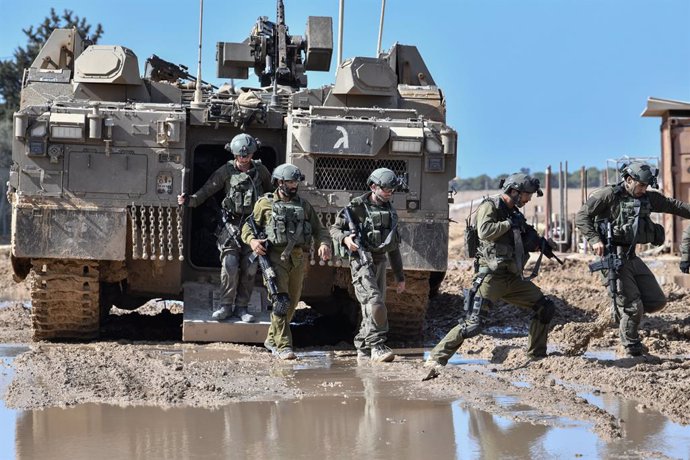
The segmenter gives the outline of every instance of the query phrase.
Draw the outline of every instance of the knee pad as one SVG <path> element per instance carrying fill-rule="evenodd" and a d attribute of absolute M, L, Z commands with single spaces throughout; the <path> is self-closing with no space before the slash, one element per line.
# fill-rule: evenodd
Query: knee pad
<path fill-rule="evenodd" d="M 273 312 L 276 316 L 283 317 L 287 315 L 290 305 L 290 300 L 288 294 L 284 293 L 279 293 L 273 296 L 272 302 Z"/>
<path fill-rule="evenodd" d="M 555 313 L 555 305 L 553 301 L 543 296 L 538 300 L 532 308 L 535 312 L 535 317 L 543 324 L 549 324 L 551 321 Z"/>
<path fill-rule="evenodd" d="M 466 339 L 479 335 L 483 329 L 484 323 L 482 316 L 478 315 L 471 315 L 461 321 L 462 327 L 462 337 Z"/>

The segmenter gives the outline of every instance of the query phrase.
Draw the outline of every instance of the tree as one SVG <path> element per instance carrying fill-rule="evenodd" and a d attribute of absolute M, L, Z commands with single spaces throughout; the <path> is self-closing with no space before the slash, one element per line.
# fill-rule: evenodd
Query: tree
<path fill-rule="evenodd" d="M 29 67 L 37 55 L 42 45 L 46 42 L 52 31 L 58 28 L 76 28 L 83 39 L 87 37 L 91 42 L 96 43 L 103 33 L 103 29 L 100 23 L 96 26 L 95 31 L 90 35 L 92 26 L 85 19 L 75 15 L 72 10 L 65 10 L 60 16 L 56 13 L 54 8 L 51 8 L 50 13 L 37 27 L 31 26 L 27 29 L 21 29 L 27 38 L 27 46 L 17 48 L 14 52 L 14 59 L 0 61 L 0 99 L 5 102 L 0 105 L 0 119 L 10 119 L 13 112 L 19 108 L 21 84 L 24 69 Z"/>

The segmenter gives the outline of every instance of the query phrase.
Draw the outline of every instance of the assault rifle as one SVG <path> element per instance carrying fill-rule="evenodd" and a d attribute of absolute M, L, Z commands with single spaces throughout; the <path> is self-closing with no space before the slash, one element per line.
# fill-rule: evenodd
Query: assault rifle
<path fill-rule="evenodd" d="M 525 228 L 525 243 L 528 250 L 538 250 L 549 259 L 555 259 L 561 266 L 565 262 L 559 258 L 553 251 L 551 245 L 547 239 L 539 235 L 534 227 L 526 223 Z"/>
<path fill-rule="evenodd" d="M 228 236 L 227 240 L 222 242 L 224 247 L 228 241 L 232 241 L 238 249 L 242 246 L 239 233 L 238 228 L 231 223 L 231 214 L 226 209 L 222 208 L 220 210 L 220 216 L 222 224 Z"/>
<path fill-rule="evenodd" d="M 268 255 L 259 255 L 253 252 L 249 259 L 252 262 L 258 258 L 258 261 L 267 290 L 273 306 L 273 313 L 278 316 L 286 316 L 290 302 L 286 293 L 281 293 L 278 291 L 277 278 L 276 274 L 271 265 Z M 255 239 L 266 240 L 266 232 L 260 231 L 252 215 L 250 215 L 246 220 Z M 264 246 L 268 252 L 270 242 L 266 241 Z"/>
<path fill-rule="evenodd" d="M 605 246 L 604 255 L 597 261 L 589 264 L 589 268 L 590 272 L 605 271 L 609 290 L 613 299 L 612 304 L 613 308 L 611 314 L 614 320 L 617 309 L 617 302 L 618 288 L 617 284 L 618 278 L 618 272 L 623 264 L 623 262 L 617 253 L 615 245 L 613 244 L 612 223 L 606 218 L 600 225 L 599 234 L 605 238 Z"/>
<path fill-rule="evenodd" d="M 371 254 L 367 251 L 365 251 L 361 236 L 361 231 L 353 217 L 349 208 L 346 206 L 343 210 L 344 216 L 348 225 L 349 231 L 352 238 L 353 242 L 359 246 L 357 253 L 361 265 L 365 266 L 371 264 L 373 261 Z M 353 253 L 348 250 L 351 256 Z"/>

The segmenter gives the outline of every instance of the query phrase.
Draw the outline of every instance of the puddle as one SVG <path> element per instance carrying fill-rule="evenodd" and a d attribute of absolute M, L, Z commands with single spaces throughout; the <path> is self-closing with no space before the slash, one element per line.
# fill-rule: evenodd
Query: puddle
<path fill-rule="evenodd" d="M 13 411 L 0 404 L 0 449 L 3 458 L 31 459 L 36 458 L 66 459 L 119 458 L 173 459 L 278 458 L 290 459 L 355 458 L 378 459 L 456 458 L 461 459 L 492 458 L 639 458 L 660 457 L 689 458 L 690 428 L 673 423 L 656 412 L 640 408 L 637 404 L 608 395 L 584 393 L 580 396 L 624 420 L 624 439 L 608 442 L 600 440 L 586 423 L 543 417 L 555 427 L 518 421 L 521 416 L 535 416 L 534 409 L 510 395 L 493 395 L 508 415 L 496 415 L 464 405 L 462 401 L 412 399 L 404 390 L 404 381 L 394 379 L 374 365 L 356 365 L 356 358 L 345 359 L 336 352 L 299 352 L 300 360 L 275 369 L 295 385 L 314 392 L 317 396 L 278 402 L 238 402 L 217 409 L 138 407 L 86 404 L 65 409 L 55 408 L 32 411 Z M 240 351 L 200 347 L 193 355 L 183 347 L 158 350 L 203 359 L 236 359 Z M 11 377 L 11 363 L 14 356 L 29 349 L 21 345 L 0 346 L 4 374 L 0 386 L 3 392 Z M 451 363 L 458 365 L 473 365 L 485 360 L 469 360 L 456 354 Z M 424 350 L 401 354 L 400 359 L 419 359 Z M 527 384 L 518 381 L 512 383 L 518 388 Z"/>

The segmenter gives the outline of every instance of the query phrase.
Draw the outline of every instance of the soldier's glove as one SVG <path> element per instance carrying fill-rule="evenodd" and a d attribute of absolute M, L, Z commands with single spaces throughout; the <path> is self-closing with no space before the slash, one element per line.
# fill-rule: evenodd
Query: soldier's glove
<path fill-rule="evenodd" d="M 679 265 L 680 271 L 683 273 L 688 274 L 690 271 L 690 261 L 681 261 Z"/>
<path fill-rule="evenodd" d="M 526 221 L 524 217 L 521 213 L 517 212 L 515 212 L 510 216 L 511 226 L 513 228 L 517 228 L 522 229 L 526 223 Z"/>

